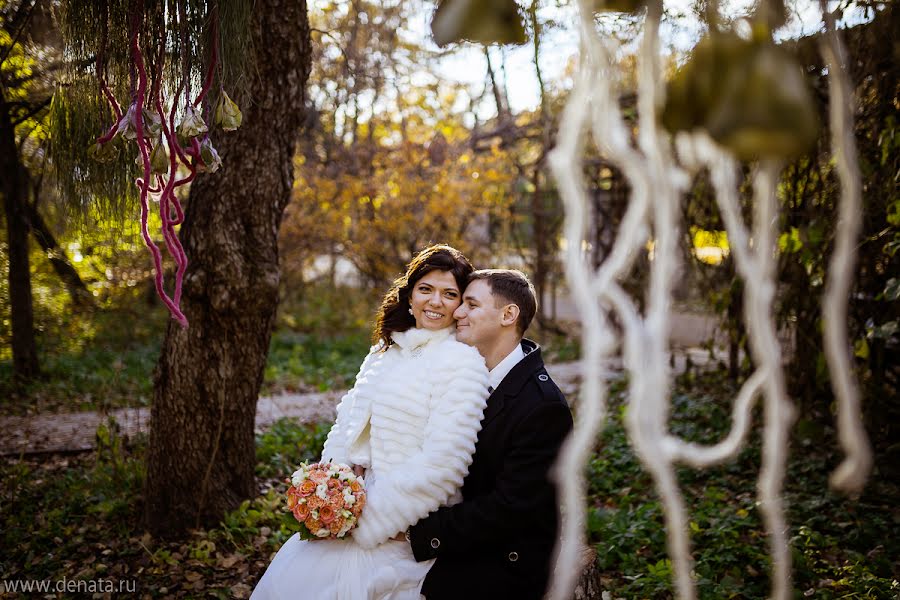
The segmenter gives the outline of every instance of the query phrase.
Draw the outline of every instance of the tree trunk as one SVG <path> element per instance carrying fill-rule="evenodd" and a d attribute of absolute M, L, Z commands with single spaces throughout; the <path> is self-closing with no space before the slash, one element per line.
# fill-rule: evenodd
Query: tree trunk
<path fill-rule="evenodd" d="M 30 273 L 28 236 L 29 230 L 26 215 L 26 179 L 23 165 L 20 163 L 14 128 L 2 89 L 0 89 L 0 179 L 0 191 L 3 195 L 8 237 L 9 272 L 8 276 L 11 312 L 13 364 L 14 376 L 21 381 L 27 381 L 35 377 L 39 372 L 34 331 L 34 322 Z"/>
<path fill-rule="evenodd" d="M 254 418 L 278 300 L 279 273 L 277 235 L 292 190 L 294 148 L 303 115 L 305 88 L 310 68 L 310 41 L 306 2 L 259 1 L 253 11 L 254 58 L 250 61 L 248 75 L 257 78 L 251 87 L 253 100 L 242 104 L 244 124 L 238 131 L 222 135 L 216 140 L 224 165 L 218 173 L 202 176 L 193 183 L 180 235 L 190 262 L 185 278 L 182 308 L 191 325 L 185 330 L 170 320 L 156 372 L 147 469 L 145 522 L 152 533 L 174 537 L 193 527 L 216 522 L 226 512 L 256 493 L 255 472 Z"/>

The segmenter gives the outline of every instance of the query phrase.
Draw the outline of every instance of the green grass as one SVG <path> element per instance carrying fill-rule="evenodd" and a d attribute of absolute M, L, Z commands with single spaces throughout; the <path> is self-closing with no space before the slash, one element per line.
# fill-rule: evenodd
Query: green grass
<path fill-rule="evenodd" d="M 40 332 L 37 338 L 39 361 L 42 373 L 38 379 L 23 387 L 13 382 L 11 359 L 0 360 L 0 396 L 10 399 L 0 407 L 5 414 L 97 410 L 127 406 L 148 406 L 152 395 L 152 371 L 158 358 L 165 329 L 166 315 L 161 309 L 149 306 L 138 298 L 123 296 L 117 304 L 90 314 L 69 314 L 59 320 L 53 328 Z"/>
<path fill-rule="evenodd" d="M 56 299 L 53 314 L 43 314 L 37 340 L 42 376 L 23 387 L 13 382 L 11 355 L 0 353 L 0 396 L 9 400 L 0 404 L 0 414 L 29 414 L 53 412 L 70 412 L 149 406 L 153 395 L 152 374 L 158 359 L 169 315 L 161 305 L 147 302 L 146 289 L 137 287 L 120 291 L 106 300 L 100 308 L 81 313 L 70 311 L 63 295 Z M 268 395 L 344 389 L 350 386 L 371 343 L 371 298 L 363 292 L 317 284 L 309 286 L 300 300 L 289 295 L 279 310 L 276 329 L 270 343 L 261 393 Z M 536 330 L 532 332 L 543 345 L 545 362 L 576 360 L 580 353 L 578 336 Z"/>
<path fill-rule="evenodd" d="M 281 330 L 275 332 L 271 340 L 262 393 L 317 391 L 348 388 L 351 384 L 370 346 L 368 330 L 357 330 L 328 337 L 312 334 Z"/>
<path fill-rule="evenodd" d="M 121 306 L 96 312 L 88 318 L 75 319 L 53 332 L 46 332 L 39 337 L 39 356 L 42 372 L 40 378 L 23 387 L 13 381 L 11 359 L 0 361 L 0 396 L 7 399 L 0 407 L 2 414 L 28 414 L 52 412 L 71 412 L 149 406 L 152 398 L 152 373 L 158 360 L 168 315 L 161 310 L 123 302 Z M 349 388 L 370 345 L 368 331 L 358 328 L 329 337 L 283 329 L 275 331 L 272 337 L 261 394 L 320 391 Z"/>

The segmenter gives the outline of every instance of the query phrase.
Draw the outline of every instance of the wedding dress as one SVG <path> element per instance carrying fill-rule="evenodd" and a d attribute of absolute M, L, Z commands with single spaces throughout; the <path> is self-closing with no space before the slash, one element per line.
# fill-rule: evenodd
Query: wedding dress
<path fill-rule="evenodd" d="M 472 459 L 487 397 L 488 373 L 482 357 L 475 349 L 456 341 L 453 327 L 437 331 L 414 329 L 392 334 L 393 343 L 386 351 L 374 347 L 363 363 L 354 386 L 338 404 L 336 421 L 328 436 L 321 459 L 365 466 L 367 502 L 356 528 L 345 539 L 304 541 L 294 534 L 278 552 L 251 596 L 252 600 L 278 599 L 353 600 L 419 600 L 421 585 L 433 561 L 416 562 L 409 543 L 391 539 L 440 506 L 453 504 L 462 499 L 459 491 Z"/>

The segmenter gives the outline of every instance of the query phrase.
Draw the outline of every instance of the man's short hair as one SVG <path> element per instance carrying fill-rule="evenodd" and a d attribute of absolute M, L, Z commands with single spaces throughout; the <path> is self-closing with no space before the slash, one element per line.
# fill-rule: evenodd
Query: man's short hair
<path fill-rule="evenodd" d="M 516 324 L 518 332 L 521 336 L 527 330 L 537 310 L 537 301 L 535 288 L 525 274 L 519 270 L 505 269 L 481 269 L 473 272 L 469 275 L 468 282 L 483 280 L 487 282 L 495 299 L 495 304 L 497 308 L 507 304 L 516 304 L 519 309 L 519 314 Z"/>

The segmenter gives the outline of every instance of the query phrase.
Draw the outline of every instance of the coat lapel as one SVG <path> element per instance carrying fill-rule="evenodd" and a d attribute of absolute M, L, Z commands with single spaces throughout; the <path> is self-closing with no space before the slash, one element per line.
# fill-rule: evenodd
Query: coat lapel
<path fill-rule="evenodd" d="M 500 388 L 497 388 L 488 398 L 482 421 L 482 429 L 503 410 L 505 403 L 505 396 Z"/>
<path fill-rule="evenodd" d="M 488 398 L 482 422 L 482 429 L 486 426 L 503 411 L 506 405 L 508 398 L 517 395 L 532 372 L 543 364 L 540 355 L 540 349 L 535 343 L 523 338 L 522 345 L 526 355 L 519 363 L 514 366 Z"/>

